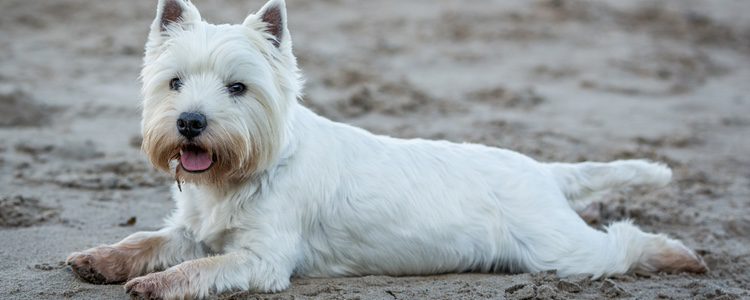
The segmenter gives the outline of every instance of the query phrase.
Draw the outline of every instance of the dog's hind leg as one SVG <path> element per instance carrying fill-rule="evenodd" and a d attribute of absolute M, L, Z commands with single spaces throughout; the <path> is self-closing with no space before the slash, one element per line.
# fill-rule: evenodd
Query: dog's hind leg
<path fill-rule="evenodd" d="M 690 272 L 701 273 L 707 271 L 707 267 L 701 258 L 681 242 L 661 234 L 645 233 L 628 221 L 617 222 L 607 227 L 606 232 L 597 230 L 589 226 L 569 208 L 558 206 L 548 211 L 542 207 L 552 207 L 542 200 L 548 196 L 540 195 L 538 205 L 530 205 L 534 209 L 525 213 L 536 216 L 533 226 L 527 223 L 518 222 L 515 227 L 515 238 L 520 246 L 518 252 L 529 271 L 537 271 L 555 269 L 562 275 L 583 274 L 591 274 L 595 277 L 607 276 L 638 270 L 645 271 Z M 556 163 L 544 165 L 552 173 L 554 180 L 570 203 L 574 204 L 599 193 L 613 189 L 628 186 L 659 187 L 665 186 L 671 180 L 671 170 L 663 165 L 640 160 L 625 160 L 606 163 L 587 162 L 574 164 Z"/>
<path fill-rule="evenodd" d="M 78 277 L 89 282 L 97 284 L 106 284 L 119 283 L 143 274 L 175 265 L 185 260 L 204 256 L 203 249 L 198 243 L 188 237 L 187 233 L 180 227 L 169 227 L 153 232 L 138 232 L 131 235 L 116 244 L 99 246 L 79 252 L 72 253 L 65 261 Z"/>
<path fill-rule="evenodd" d="M 671 179 L 672 173 L 668 167 L 662 164 L 654 163 L 643 160 L 621 160 L 605 163 L 594 162 L 572 163 L 550 163 L 545 165 L 552 174 L 558 185 L 565 195 L 569 202 L 585 204 L 595 196 L 611 190 L 628 186 L 636 186 L 656 188 L 666 186 Z"/>
<path fill-rule="evenodd" d="M 525 266 L 527 271 L 557 270 L 561 276 L 580 274 L 590 274 L 595 278 L 625 273 L 631 271 L 661 271 L 673 273 L 686 272 L 703 273 L 709 269 L 699 256 L 681 242 L 661 234 L 653 234 L 644 232 L 628 221 L 617 222 L 607 227 L 605 232 L 589 227 L 571 212 L 549 216 L 534 226 L 527 226 L 514 235 L 518 242 L 516 243 L 521 263 Z"/>

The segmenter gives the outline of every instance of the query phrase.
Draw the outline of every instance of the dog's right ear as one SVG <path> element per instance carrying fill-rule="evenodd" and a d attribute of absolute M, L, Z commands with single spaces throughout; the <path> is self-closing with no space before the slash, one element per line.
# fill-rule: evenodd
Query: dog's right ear
<path fill-rule="evenodd" d="M 201 21 L 201 17 L 197 8 L 188 0 L 158 0 L 156 16 L 151 26 L 148 41 L 146 45 L 146 51 L 148 57 L 148 52 L 153 50 L 162 44 L 165 40 L 169 38 L 169 31 L 172 27 L 181 28 L 187 30 L 194 24 Z"/>

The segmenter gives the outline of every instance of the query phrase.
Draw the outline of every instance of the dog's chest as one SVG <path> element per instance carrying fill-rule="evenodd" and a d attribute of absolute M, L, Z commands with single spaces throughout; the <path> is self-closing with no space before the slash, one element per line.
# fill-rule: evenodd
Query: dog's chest
<path fill-rule="evenodd" d="M 197 241 L 201 242 L 211 253 L 218 254 L 223 253 L 226 243 L 233 230 L 226 220 L 218 219 L 214 216 L 203 216 L 193 219 L 191 223 L 190 228 Z"/>
<path fill-rule="evenodd" d="M 237 217 L 238 210 L 230 202 L 215 198 L 210 195 L 192 195 L 192 197 L 186 197 L 180 200 L 187 202 L 180 206 L 181 211 L 180 214 L 183 218 L 182 222 L 192 234 L 196 240 L 205 246 L 209 252 L 216 254 L 223 253 L 228 241 L 233 240 L 231 239 L 232 233 L 237 230 L 233 224 Z"/>

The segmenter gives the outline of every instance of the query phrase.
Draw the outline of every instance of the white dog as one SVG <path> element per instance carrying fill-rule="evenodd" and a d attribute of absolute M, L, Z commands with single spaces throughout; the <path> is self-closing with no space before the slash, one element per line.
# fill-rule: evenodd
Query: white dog
<path fill-rule="evenodd" d="M 160 0 L 147 42 L 143 72 L 143 148 L 156 167 L 177 177 L 173 192 L 177 208 L 164 229 L 154 232 L 138 232 L 115 244 L 72 254 L 67 261 L 79 278 L 96 283 L 126 282 L 125 288 L 132 296 L 147 298 L 200 298 L 230 290 L 281 291 L 289 286 L 291 277 L 325 277 L 382 274 L 397 276 L 454 272 L 532 272 L 555 269 L 560 275 L 587 274 L 597 277 L 633 271 L 704 272 L 708 269 L 699 256 L 679 242 L 663 235 L 644 233 L 629 222 L 614 223 L 604 232 L 588 227 L 568 203 L 608 189 L 631 185 L 658 187 L 668 184 L 672 172 L 665 166 L 637 160 L 602 163 L 541 163 L 516 152 L 472 144 L 457 144 L 443 141 L 407 140 L 381 136 L 318 116 L 297 102 L 303 85 L 292 50 L 284 0 L 271 0 L 256 14 L 248 16 L 241 25 L 214 25 L 203 22 L 197 9 L 187 0 Z"/>

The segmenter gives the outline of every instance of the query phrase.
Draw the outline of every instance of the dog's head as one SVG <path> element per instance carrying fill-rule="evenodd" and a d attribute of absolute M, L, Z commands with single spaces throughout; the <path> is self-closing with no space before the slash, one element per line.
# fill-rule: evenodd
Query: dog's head
<path fill-rule="evenodd" d="M 199 11 L 189 0 L 159 0 L 156 17 L 151 26 L 146 48 L 142 75 L 144 100 L 142 118 L 143 148 L 153 165 L 166 172 L 176 172 L 177 179 L 202 184 L 220 184 L 244 181 L 274 164 L 288 136 L 287 115 L 300 93 L 302 83 L 292 51 L 292 43 L 286 23 L 286 11 L 284 0 L 271 0 L 255 14 L 251 14 L 239 25 L 214 25 L 202 21 Z"/>

